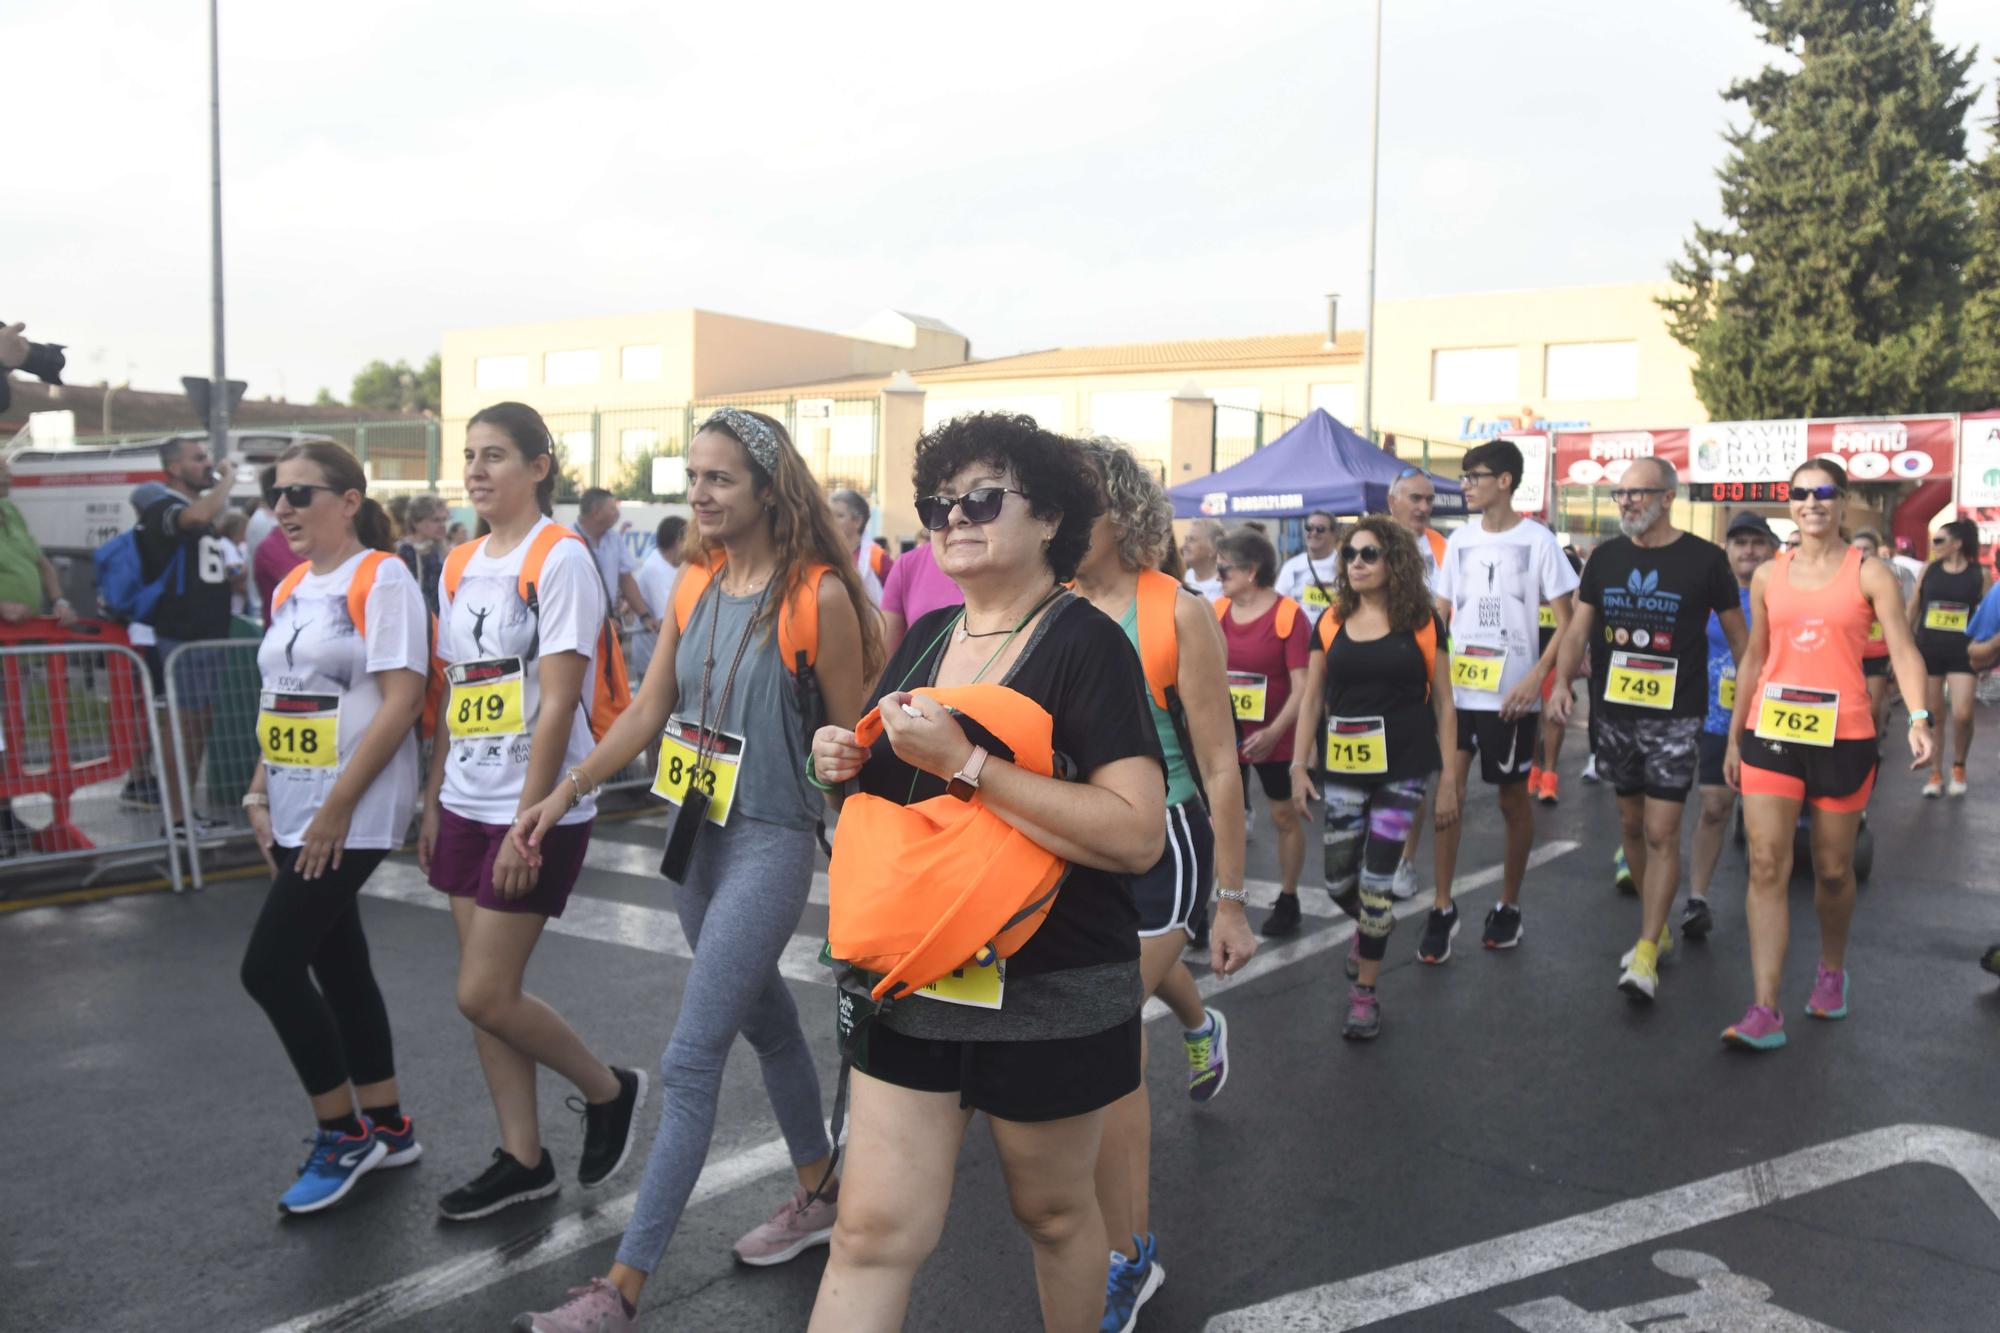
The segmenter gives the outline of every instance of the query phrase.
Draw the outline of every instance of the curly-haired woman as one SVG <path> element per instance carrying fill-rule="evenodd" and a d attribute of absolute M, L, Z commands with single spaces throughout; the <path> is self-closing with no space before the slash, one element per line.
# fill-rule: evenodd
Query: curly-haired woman
<path fill-rule="evenodd" d="M 868 796 L 909 806 L 958 790 L 1067 865 L 1067 874 L 1042 925 L 1007 959 L 1001 1008 L 970 1007 L 912 995 L 873 1019 L 854 1064 L 852 1122 L 838 1223 L 810 1327 L 823 1333 L 901 1328 L 914 1275 L 942 1233 L 962 1141 L 973 1110 L 987 1112 L 1012 1207 L 1032 1246 L 1044 1326 L 1058 1330 L 1094 1327 L 1102 1314 L 1106 1269 L 1104 1223 L 1092 1182 L 1106 1108 L 1141 1086 L 1139 917 L 1127 877 L 1143 874 L 1162 854 L 1165 810 L 1162 758 L 1139 661 L 1117 623 L 1062 585 L 1075 576 L 1103 506 L 1096 477 L 1075 444 L 1016 414 L 970 414 L 945 423 L 917 443 L 916 501 L 940 568 L 965 592 L 965 605 L 919 618 L 882 674 L 884 736 L 865 748 L 847 727 L 823 727 L 813 745 L 814 773 L 837 806 L 850 779 Z M 1069 760 L 1077 781 L 1035 774 L 969 739 L 961 719 L 911 687 L 983 683 L 1003 684 L 1050 715 L 1054 748 Z M 849 978 L 842 1002 L 867 1003 Z"/>
<path fill-rule="evenodd" d="M 1443 637 L 1415 538 L 1388 516 L 1370 515 L 1353 524 L 1339 550 L 1337 598 L 1315 633 L 1297 720 L 1290 777 L 1297 813 L 1309 819 L 1310 771 L 1324 750 L 1325 880 L 1333 900 L 1357 925 L 1349 956 L 1350 1000 L 1342 1035 L 1360 1041 L 1378 1036 L 1381 1020 L 1375 986 L 1394 921 L 1392 887 L 1404 843 L 1422 805 L 1430 776 L 1443 768 L 1435 803 L 1435 827 L 1448 829 L 1458 818 L 1460 798 L 1455 770 L 1442 765 L 1440 737 L 1455 737 L 1457 724 Z"/>

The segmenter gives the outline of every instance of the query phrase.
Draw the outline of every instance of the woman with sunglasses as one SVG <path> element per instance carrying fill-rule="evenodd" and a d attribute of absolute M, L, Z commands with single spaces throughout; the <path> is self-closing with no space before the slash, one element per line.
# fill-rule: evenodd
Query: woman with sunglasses
<path fill-rule="evenodd" d="M 1978 526 L 1969 519 L 1945 523 L 1932 537 L 1932 561 L 1924 570 L 1909 616 L 1926 672 L 1925 705 L 1933 716 L 1940 716 L 1949 693 L 1953 761 L 1948 787 L 1942 774 L 1943 746 L 1933 756 L 1930 776 L 1922 791 L 1925 798 L 1966 794 L 1966 765 L 1974 729 L 1975 677 L 1968 656 L 1970 622 L 1988 588 L 1987 570 L 1979 563 Z"/>
<path fill-rule="evenodd" d="M 1140 959 L 1145 998 L 1159 994 L 1181 1021 L 1189 1063 L 1189 1098 L 1207 1103 L 1226 1082 L 1226 1018 L 1203 1004 L 1182 956 L 1207 905 L 1212 880 L 1221 882 L 1209 956 L 1214 970 L 1227 977 L 1248 961 L 1257 948 L 1244 911 L 1243 805 L 1222 647 L 1208 601 L 1154 566 L 1173 554 L 1172 508 L 1158 482 L 1123 446 L 1097 438 L 1080 444 L 1098 477 L 1108 506 L 1093 527 L 1090 547 L 1078 567 L 1074 590 L 1118 624 L 1144 661 L 1147 639 L 1163 632 L 1173 635 L 1178 675 L 1165 695 L 1148 679 L 1150 715 L 1167 764 L 1167 851 L 1132 887 L 1139 911 Z M 1144 1084 L 1108 1107 L 1096 1173 L 1097 1193 L 1113 1255 L 1106 1290 L 1105 1325 L 1125 1329 L 1164 1277 L 1149 1224 L 1150 1105 Z M 1142 583 L 1165 587 L 1171 595 L 1171 623 L 1142 625 Z"/>
<path fill-rule="evenodd" d="M 1314 621 L 1291 599 L 1275 592 L 1276 552 L 1262 534 L 1245 528 L 1219 542 L 1217 572 L 1222 581 L 1223 598 L 1214 604 L 1225 635 L 1231 699 L 1237 726 L 1239 759 L 1245 790 L 1253 770 L 1267 799 L 1278 841 L 1280 893 L 1260 932 L 1268 938 L 1294 935 L 1302 922 L 1297 888 L 1304 861 L 1305 833 L 1294 805 L 1290 773 L 1293 730 L 1306 672 Z M 1329 540 L 1326 558 L 1335 557 Z"/>
<path fill-rule="evenodd" d="M 1801 545 L 1759 567 L 1751 580 L 1751 631 L 1737 678 L 1754 685 L 1738 689 L 1724 765 L 1725 778 L 1743 794 L 1749 868 L 1746 916 L 1752 956 L 1754 1000 L 1742 1018 L 1721 1034 L 1728 1043 L 1756 1050 L 1774 1050 L 1787 1042 L 1778 996 L 1789 935 L 1788 889 L 1796 828 L 1802 808 L 1810 808 L 1816 907 L 1821 929 L 1820 958 L 1805 1012 L 1816 1018 L 1838 1020 L 1848 1013 L 1845 955 L 1855 903 L 1854 845 L 1877 772 L 1880 745 L 1860 663 L 1871 623 L 1883 625 L 1896 680 L 1909 699 L 1918 699 L 1924 672 L 1895 577 L 1880 561 L 1867 561 L 1840 534 L 1848 480 L 1839 464 L 1819 458 L 1797 468 L 1791 479 L 1789 508 Z M 1913 708 L 1907 736 L 1915 770 L 1930 759 L 1934 746 L 1930 713 Z"/>
<path fill-rule="evenodd" d="M 258 736 L 262 757 L 242 802 L 273 881 L 242 960 L 241 982 L 270 1018 L 310 1100 L 318 1126 L 306 1164 L 278 1204 L 283 1213 L 308 1213 L 335 1205 L 370 1169 L 413 1163 L 422 1152 L 400 1103 L 388 1015 L 372 969 L 358 906 L 360 888 L 408 830 L 420 787 L 416 732 L 429 664 L 429 621 L 418 587 L 401 562 L 376 554 L 392 547 L 388 516 L 367 493 L 367 479 L 357 460 L 337 443 L 294 444 L 279 457 L 271 491 L 279 532 L 304 564 L 274 587 L 278 605 L 257 656 L 261 682 Z M 361 597 L 362 625 L 355 625 L 351 590 Z"/>
<path fill-rule="evenodd" d="M 645 1084 L 643 1074 L 604 1063 L 550 1005 L 522 988 L 527 965 L 549 919 L 561 916 L 583 865 L 596 805 L 586 796 L 544 840 L 538 863 L 522 856 L 506 837 L 516 816 L 570 783 L 564 776 L 591 748 L 588 702 L 596 658 L 605 637 L 606 594 L 590 549 L 550 518 L 557 471 L 552 439 L 539 413 L 523 403 L 500 403 L 470 418 L 463 453 L 465 493 L 487 533 L 448 562 L 440 600 L 437 652 L 447 671 L 418 842 L 419 863 L 432 886 L 448 896 L 460 947 L 456 1003 L 470 1024 L 502 1140 L 486 1170 L 439 1201 L 445 1219 L 467 1222 L 559 1191 L 554 1157 L 542 1146 L 537 1094 L 538 1069 L 546 1065 L 577 1088 L 585 1133 L 577 1180 L 586 1189 L 600 1185 L 625 1162 Z M 522 596 L 528 558 L 539 549 L 542 565 Z"/>
<path fill-rule="evenodd" d="M 779 961 L 798 926 L 811 889 L 822 801 L 806 776 L 807 746 L 820 718 L 809 716 L 812 692 L 797 687 L 778 640 L 807 597 L 816 610 L 818 640 L 812 673 L 826 720 L 850 728 L 862 712 L 863 686 L 881 666 L 873 608 L 847 537 L 782 425 L 764 414 L 723 407 L 706 419 L 689 444 L 689 499 L 697 535 L 677 582 L 705 579 L 690 611 L 662 617 L 654 661 L 633 703 L 547 800 L 520 816 L 511 841 L 531 860 L 576 800 L 658 742 L 665 766 L 727 763 L 729 777 L 706 807 L 688 801 L 693 779 L 678 789 L 679 818 L 701 820 L 672 899 L 694 957 L 660 1066 L 663 1109 L 629 1224 L 608 1273 L 576 1289 L 556 1310 L 520 1316 L 515 1326 L 530 1333 L 609 1333 L 637 1328 L 641 1293 L 665 1256 L 711 1148 L 727 1055 L 740 1034 L 755 1050 L 795 1179 L 769 1218 L 735 1242 L 734 1253 L 743 1264 L 772 1267 L 830 1238 L 839 1202 L 815 1062 Z"/>
<path fill-rule="evenodd" d="M 1103 504 L 1096 476 L 1076 445 L 1015 414 L 968 414 L 945 423 L 917 443 L 915 481 L 938 565 L 964 589 L 965 606 L 920 618 L 882 674 L 884 736 L 864 750 L 848 728 L 823 727 L 813 742 L 814 772 L 836 807 L 850 779 L 867 795 L 908 806 L 957 790 L 1068 864 L 1048 917 L 1007 962 L 998 1009 L 909 996 L 869 1022 L 853 1068 L 851 1125 L 839 1218 L 810 1328 L 821 1333 L 895 1329 L 904 1325 L 913 1277 L 941 1237 L 963 1139 L 973 1111 L 986 1111 L 1012 1208 L 1032 1246 L 1043 1326 L 1071 1331 L 1100 1326 L 1106 1291 L 1105 1225 L 1093 1184 L 1106 1108 L 1141 1086 L 1140 925 L 1129 880 L 1160 859 L 1166 815 L 1161 753 L 1141 665 L 1119 625 L 1062 585 L 1075 576 Z M 1050 714 L 1054 749 L 1069 759 L 1076 781 L 1038 775 L 976 745 L 959 719 L 913 687 L 1003 684 Z M 851 977 L 842 981 L 843 1003 L 868 1001 Z M 948 1320 L 941 1308 L 911 1322 L 928 1328 Z"/>
<path fill-rule="evenodd" d="M 1350 1040 L 1371 1040 L 1380 1033 L 1381 1017 L 1376 985 L 1394 920 L 1393 886 L 1405 842 L 1421 810 L 1431 778 L 1442 771 L 1435 801 L 1434 827 L 1446 830 L 1458 820 L 1461 797 L 1456 771 L 1442 764 L 1441 736 L 1455 736 L 1457 723 L 1443 633 L 1416 541 L 1407 529 L 1386 515 L 1368 515 L 1351 527 L 1339 552 L 1337 599 L 1329 613 L 1335 623 L 1316 632 L 1298 712 L 1290 776 L 1297 816 L 1310 819 L 1311 770 L 1324 760 L 1325 882 L 1334 903 L 1357 924 L 1347 963 L 1351 991 L 1342 1035 Z"/>

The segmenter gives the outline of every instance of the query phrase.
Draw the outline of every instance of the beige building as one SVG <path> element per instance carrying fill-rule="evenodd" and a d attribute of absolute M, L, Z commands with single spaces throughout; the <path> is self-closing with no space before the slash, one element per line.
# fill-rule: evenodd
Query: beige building
<path fill-rule="evenodd" d="M 919 433 L 962 411 L 1005 410 L 1027 413 L 1056 430 L 1118 437 L 1174 485 L 1236 462 L 1319 406 L 1352 425 L 1356 418 L 1362 349 L 1359 331 L 1340 328 L 1330 308 L 1328 329 L 1312 332 L 1059 348 L 971 362 L 966 338 L 936 321 L 889 312 L 846 336 L 695 311 L 449 332 L 444 339 L 444 415 L 450 423 L 498 397 L 518 397 L 550 414 L 576 462 L 576 431 L 588 431 L 628 459 L 637 455 L 631 433 L 650 450 L 685 438 L 679 410 L 652 426 L 618 425 L 617 412 L 726 399 L 756 405 L 786 420 L 821 477 L 870 489 L 884 508 L 884 531 L 901 536 L 917 530 L 907 487 L 912 447 Z M 1691 383 L 1692 357 L 1670 338 L 1656 298 L 1670 289 L 1661 282 L 1381 301 L 1376 314 L 1374 425 L 1401 455 L 1452 472 L 1462 451 L 1483 438 L 1548 423 L 1558 428 L 1646 428 L 1706 420 Z"/>

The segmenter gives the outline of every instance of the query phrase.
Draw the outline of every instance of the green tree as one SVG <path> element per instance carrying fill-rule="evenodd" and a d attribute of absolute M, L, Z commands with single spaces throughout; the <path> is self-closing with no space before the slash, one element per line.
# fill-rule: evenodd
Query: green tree
<path fill-rule="evenodd" d="M 350 402 L 357 408 L 394 412 L 437 412 L 441 396 L 441 358 L 435 352 L 421 370 L 413 370 L 407 361 L 399 359 L 393 364 L 376 358 L 356 373 L 350 391 Z"/>
<path fill-rule="evenodd" d="M 681 451 L 678 442 L 674 441 L 639 455 L 626 465 L 616 483 L 609 487 L 618 498 L 650 503 L 669 497 L 656 496 L 652 489 L 653 464 L 656 458 L 681 457 Z"/>
<path fill-rule="evenodd" d="M 1662 300 L 1674 336 L 1696 354 L 1695 389 L 1710 413 L 1721 420 L 1920 411 L 1951 406 L 1960 357 L 1961 267 L 1968 259 L 1970 210 L 1963 167 L 1966 151 L 1967 73 L 1976 54 L 1942 47 L 1932 32 L 1930 0 L 1737 0 L 1785 60 L 1727 88 L 1724 99 L 1743 105 L 1750 122 L 1724 135 L 1731 152 L 1719 172 L 1725 225 L 1699 227 L 1670 271 L 1684 293 Z"/>
<path fill-rule="evenodd" d="M 320 406 L 342 406 L 340 402 L 332 393 L 328 387 L 320 386 L 313 405 Z"/>
<path fill-rule="evenodd" d="M 1961 407 L 1974 410 L 2000 406 L 2000 80 L 1995 83 L 1995 116 L 1989 124 L 1994 138 L 1985 157 L 1974 163 L 1968 175 L 1974 210 L 1971 256 L 1965 268 L 1966 301 L 1963 322 L 1965 334 L 1959 398 Z"/>

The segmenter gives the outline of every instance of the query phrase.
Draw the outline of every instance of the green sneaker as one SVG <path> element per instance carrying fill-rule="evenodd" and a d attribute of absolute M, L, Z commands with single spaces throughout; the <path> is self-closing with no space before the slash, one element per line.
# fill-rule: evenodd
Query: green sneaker
<path fill-rule="evenodd" d="M 1615 886 L 1623 894 L 1636 896 L 1638 891 L 1636 882 L 1631 872 L 1625 852 L 1621 844 L 1613 857 Z"/>
<path fill-rule="evenodd" d="M 1209 1007 L 1207 1029 L 1198 1033 L 1184 1033 L 1184 1042 L 1189 1066 L 1188 1095 L 1195 1104 L 1205 1104 L 1219 1094 L 1227 1080 L 1227 1038 L 1226 1019 L 1221 1011 Z"/>

